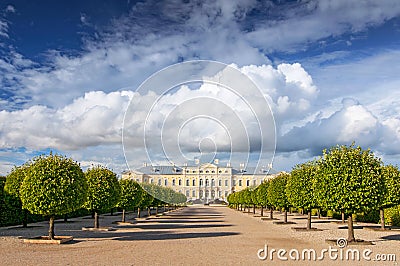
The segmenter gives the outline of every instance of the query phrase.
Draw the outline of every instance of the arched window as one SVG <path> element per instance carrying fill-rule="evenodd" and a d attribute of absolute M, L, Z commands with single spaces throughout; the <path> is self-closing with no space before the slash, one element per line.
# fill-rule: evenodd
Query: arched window
<path fill-rule="evenodd" d="M 172 182 L 172 186 L 175 186 L 175 179 L 173 179 Z"/>
<path fill-rule="evenodd" d="M 162 180 L 160 179 L 158 179 L 158 185 L 161 186 Z"/>
<path fill-rule="evenodd" d="M 195 186 L 196 184 L 196 180 L 194 178 L 192 181 L 192 185 Z"/>
<path fill-rule="evenodd" d="M 164 185 L 167 186 L 168 186 L 168 179 L 164 179 Z"/>
<path fill-rule="evenodd" d="M 186 181 L 186 186 L 190 186 L 190 180 L 188 178 Z"/>
<path fill-rule="evenodd" d="M 200 179 L 199 181 L 199 185 L 202 186 L 203 186 L 203 179 Z"/>
<path fill-rule="evenodd" d="M 207 178 L 205 182 L 206 186 L 209 186 L 209 180 Z"/>
<path fill-rule="evenodd" d="M 242 186 L 242 180 L 240 178 L 239 182 L 239 186 Z"/>
<path fill-rule="evenodd" d="M 182 180 L 180 178 L 178 181 L 178 185 L 181 186 L 182 184 Z"/>
<path fill-rule="evenodd" d="M 213 178 L 211 181 L 211 186 L 215 186 L 215 180 Z"/>

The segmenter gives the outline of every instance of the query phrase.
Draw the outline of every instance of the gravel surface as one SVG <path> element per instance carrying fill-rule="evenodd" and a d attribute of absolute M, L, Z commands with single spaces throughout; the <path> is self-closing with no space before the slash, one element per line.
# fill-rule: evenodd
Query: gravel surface
<path fill-rule="evenodd" d="M 137 223 L 119 225 L 112 223 L 119 220 L 120 216 L 102 215 L 99 224 L 105 227 L 114 227 L 114 231 L 93 232 L 89 231 L 82 231 L 82 227 L 93 226 L 93 220 L 89 217 L 71 219 L 66 224 L 62 220 L 56 221 L 55 230 L 57 235 L 73 235 L 75 240 L 64 245 L 29 244 L 23 243 L 23 238 L 47 234 L 47 222 L 29 224 L 29 228 L 12 227 L 0 228 L 0 261 L 2 265 L 164 265 L 306 265 L 397 265 L 397 262 L 366 261 L 362 259 L 358 261 L 334 260 L 329 259 L 329 255 L 325 253 L 325 258 L 319 261 L 297 260 L 281 261 L 274 252 L 273 259 L 260 260 L 257 255 L 258 250 L 267 246 L 269 252 L 273 249 L 284 249 L 288 252 L 296 248 L 301 253 L 303 249 L 314 249 L 320 255 L 321 250 L 331 247 L 345 252 L 350 248 L 359 250 L 361 254 L 366 249 L 372 249 L 371 259 L 377 254 L 395 254 L 398 262 L 400 260 L 400 230 L 374 231 L 361 228 L 372 224 L 355 223 L 356 238 L 373 241 L 374 245 L 366 245 L 349 246 L 341 250 L 336 245 L 326 243 L 325 239 L 335 239 L 347 236 L 347 229 L 338 229 L 346 226 L 327 219 L 313 219 L 313 226 L 323 231 L 295 231 L 292 227 L 305 227 L 306 216 L 295 214 L 289 215 L 289 221 L 297 223 L 280 225 L 268 220 L 261 220 L 257 211 L 256 215 L 233 210 L 223 206 L 200 206 L 197 205 L 166 213 L 162 216 L 137 219 Z M 284 216 L 276 211 L 275 216 L 281 222 Z M 133 218 L 132 214 L 128 214 L 128 220 Z M 287 252 L 284 256 L 289 257 Z"/>

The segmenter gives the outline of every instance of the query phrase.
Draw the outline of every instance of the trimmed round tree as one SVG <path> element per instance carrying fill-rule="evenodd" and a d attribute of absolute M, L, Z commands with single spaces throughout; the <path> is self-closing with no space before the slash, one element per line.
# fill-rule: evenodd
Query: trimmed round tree
<path fill-rule="evenodd" d="M 120 198 L 118 203 L 116 206 L 120 208 L 122 208 L 122 222 L 125 222 L 125 213 L 126 209 L 131 208 L 137 207 L 139 204 L 142 198 L 142 189 L 138 183 L 131 179 L 124 179 L 119 181 L 121 190 L 120 193 Z"/>
<path fill-rule="evenodd" d="M 328 210 L 333 210 L 348 214 L 348 242 L 355 241 L 352 216 L 353 213 L 368 212 L 377 208 L 384 191 L 383 180 L 381 177 L 381 161 L 369 150 L 364 150 L 360 147 L 354 147 L 354 144 L 350 146 L 345 145 L 333 147 L 328 151 L 324 149 L 323 156 L 319 163 L 319 171 L 315 178 L 314 187 L 315 196 L 317 197 L 318 205 Z"/>
<path fill-rule="evenodd" d="M 138 207 L 138 211 L 137 216 L 139 219 L 141 215 L 141 209 L 147 209 L 148 213 L 148 216 L 150 216 L 149 209 L 152 204 L 153 200 L 154 199 L 152 195 L 144 189 L 143 190 L 142 198 Z"/>
<path fill-rule="evenodd" d="M 18 205 L 18 208 L 21 208 L 22 214 L 22 225 L 23 227 L 27 227 L 27 222 L 28 212 L 27 210 L 22 208 L 22 203 L 20 197 L 20 188 L 24 179 L 25 179 L 27 169 L 30 165 L 27 163 L 23 165 L 18 167 L 14 167 L 11 172 L 7 175 L 4 190 L 6 192 L 11 196 L 10 201 L 14 203 L 16 205 Z"/>
<path fill-rule="evenodd" d="M 95 166 L 95 167 L 88 169 L 85 173 L 86 180 L 88 185 L 87 197 L 85 202 L 84 207 L 93 213 L 94 213 L 94 228 L 99 228 L 99 212 L 107 210 L 113 207 L 118 203 L 120 196 L 120 186 L 116 174 L 110 170 L 102 166 Z"/>
<path fill-rule="evenodd" d="M 261 209 L 261 216 L 264 216 L 264 207 L 266 207 L 269 205 L 268 202 L 267 193 L 269 185 L 269 182 L 267 181 L 263 181 L 257 188 L 257 201 L 259 205 L 260 203 Z"/>
<path fill-rule="evenodd" d="M 56 215 L 63 215 L 80 208 L 85 201 L 87 186 L 84 175 L 78 163 L 69 158 L 58 155 L 51 154 L 48 156 L 40 156 L 34 159 L 30 165 L 26 169 L 26 175 L 20 188 L 20 196 L 23 208 L 29 210 L 31 213 L 43 215 L 49 217 L 49 238 L 54 240 L 54 219 Z"/>
<path fill-rule="evenodd" d="M 270 184 L 268 188 L 267 194 L 268 200 L 271 204 L 271 205 L 276 207 L 283 208 L 284 210 L 284 223 L 287 223 L 287 212 L 290 206 L 290 204 L 286 195 L 286 187 L 287 181 L 290 176 L 290 174 L 286 173 L 282 173 L 270 180 Z"/>
<path fill-rule="evenodd" d="M 314 189 L 313 185 L 315 176 L 317 173 L 317 166 L 316 162 L 309 162 L 303 164 L 297 165 L 294 167 L 287 182 L 286 189 L 286 194 L 291 206 L 304 209 L 308 213 L 307 224 L 307 230 L 311 230 L 311 212 L 312 208 L 318 207 L 318 203 L 314 194 Z"/>
<path fill-rule="evenodd" d="M 392 165 L 382 166 L 382 176 L 384 180 L 384 193 L 378 206 L 380 211 L 380 215 L 381 229 L 385 230 L 385 222 L 384 209 L 387 208 L 394 207 L 400 204 L 400 173 L 398 168 Z"/>
<path fill-rule="evenodd" d="M 260 204 L 258 196 L 258 188 L 260 187 L 257 187 L 252 189 L 251 194 L 253 205 L 253 214 L 255 214 L 255 212 L 256 206 L 260 206 Z"/>

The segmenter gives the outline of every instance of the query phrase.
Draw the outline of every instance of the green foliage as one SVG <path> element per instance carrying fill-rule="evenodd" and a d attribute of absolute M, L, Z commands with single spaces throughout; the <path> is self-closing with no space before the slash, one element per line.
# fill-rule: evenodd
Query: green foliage
<path fill-rule="evenodd" d="M 287 210 L 290 206 L 290 204 L 286 195 L 286 188 L 287 180 L 289 179 L 290 175 L 291 174 L 286 173 L 282 173 L 270 180 L 270 184 L 268 188 L 267 195 L 268 202 L 270 202 L 272 206 L 281 208 L 285 208 Z"/>
<path fill-rule="evenodd" d="M 149 193 L 145 190 L 144 191 L 141 202 L 140 201 L 139 207 L 146 208 L 152 206 L 152 203 L 154 199 L 154 197 Z"/>
<path fill-rule="evenodd" d="M 124 179 L 119 181 L 121 191 L 120 192 L 120 197 L 119 201 L 116 206 L 123 209 L 127 209 L 139 206 L 140 203 L 142 199 L 143 194 L 143 190 L 139 184 L 133 180 L 129 179 Z"/>
<path fill-rule="evenodd" d="M 380 219 L 380 217 L 379 210 L 373 210 L 368 212 L 362 213 L 357 213 L 355 216 L 355 220 L 358 222 L 377 223 L 379 223 Z"/>
<path fill-rule="evenodd" d="M 243 194 L 243 203 L 247 205 L 251 205 L 254 204 L 252 194 L 252 190 L 250 188 L 246 188 L 239 193 Z"/>
<path fill-rule="evenodd" d="M 306 212 L 318 206 L 314 192 L 313 184 L 314 182 L 314 178 L 317 173 L 317 165 L 315 162 L 303 163 L 305 164 L 296 165 L 293 169 L 287 182 L 286 189 L 286 193 L 288 200 L 293 207 L 304 209 Z"/>
<path fill-rule="evenodd" d="M 256 206 L 260 206 L 261 202 L 259 201 L 258 192 L 259 186 L 251 190 L 251 195 L 253 204 L 258 205 Z"/>
<path fill-rule="evenodd" d="M 314 183 L 315 194 L 319 205 L 325 209 L 332 209 L 338 211 L 343 211 L 346 213 L 356 213 L 367 212 L 377 207 L 383 192 L 383 184 L 381 176 L 381 161 L 372 154 L 371 150 L 363 150 L 359 147 L 349 146 L 337 146 L 332 148 L 328 151 L 324 150 L 323 157 L 319 163 L 319 170 Z"/>
<path fill-rule="evenodd" d="M 96 212 L 114 207 L 118 203 L 120 196 L 120 186 L 116 174 L 110 170 L 101 166 L 97 166 L 87 170 L 85 173 L 86 180 L 88 185 L 87 196 L 84 206 L 87 209 Z"/>
<path fill-rule="evenodd" d="M 383 195 L 379 204 L 379 208 L 386 208 L 396 206 L 400 204 L 400 173 L 397 167 L 391 165 L 387 165 L 382 167 L 382 176 L 384 180 L 384 186 Z"/>
<path fill-rule="evenodd" d="M 385 223 L 394 226 L 400 226 L 400 205 L 393 207 L 385 210 Z"/>
<path fill-rule="evenodd" d="M 26 175 L 27 170 L 29 166 L 28 164 L 24 164 L 24 165 L 18 167 L 14 167 L 11 172 L 7 176 L 5 184 L 4 189 L 8 194 L 13 196 L 19 199 L 20 193 L 20 188 L 24 179 Z"/>
<path fill-rule="evenodd" d="M 25 170 L 26 176 L 23 181 L 19 191 L 20 196 L 22 203 L 22 207 L 33 213 L 48 216 L 62 215 L 73 211 L 81 207 L 85 199 L 87 187 L 84 175 L 79 165 L 71 159 L 56 155 L 51 154 L 48 156 L 39 156 L 34 159 Z"/>
<path fill-rule="evenodd" d="M 228 195 L 227 200 L 230 206 L 238 204 L 237 199 L 237 195 L 236 193 L 232 193 Z"/>
<path fill-rule="evenodd" d="M 270 184 L 270 180 L 266 181 L 265 181 L 258 186 L 257 191 L 257 196 L 258 200 L 257 200 L 260 205 L 264 206 L 268 206 L 271 204 L 268 202 L 268 198 L 267 194 L 268 188 Z"/>

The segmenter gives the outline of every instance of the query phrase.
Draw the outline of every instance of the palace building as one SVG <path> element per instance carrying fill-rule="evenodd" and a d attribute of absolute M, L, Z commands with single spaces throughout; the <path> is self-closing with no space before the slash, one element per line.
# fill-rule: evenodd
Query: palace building
<path fill-rule="evenodd" d="M 207 163 L 201 164 L 196 160 L 194 165 L 175 166 L 149 165 L 145 164 L 140 168 L 133 171 L 126 171 L 122 173 L 122 179 L 132 179 L 140 183 L 150 183 L 171 188 L 178 192 L 185 194 L 189 201 L 201 200 L 203 202 L 207 202 L 215 200 L 221 200 L 226 201 L 229 194 L 250 187 L 256 187 L 265 180 L 270 179 L 276 176 L 279 173 L 271 168 L 261 168 L 257 169 L 250 167 L 245 168 L 241 163 L 239 169 L 232 168 L 229 162 L 226 166 L 220 166 L 217 158 L 213 163 Z"/>

